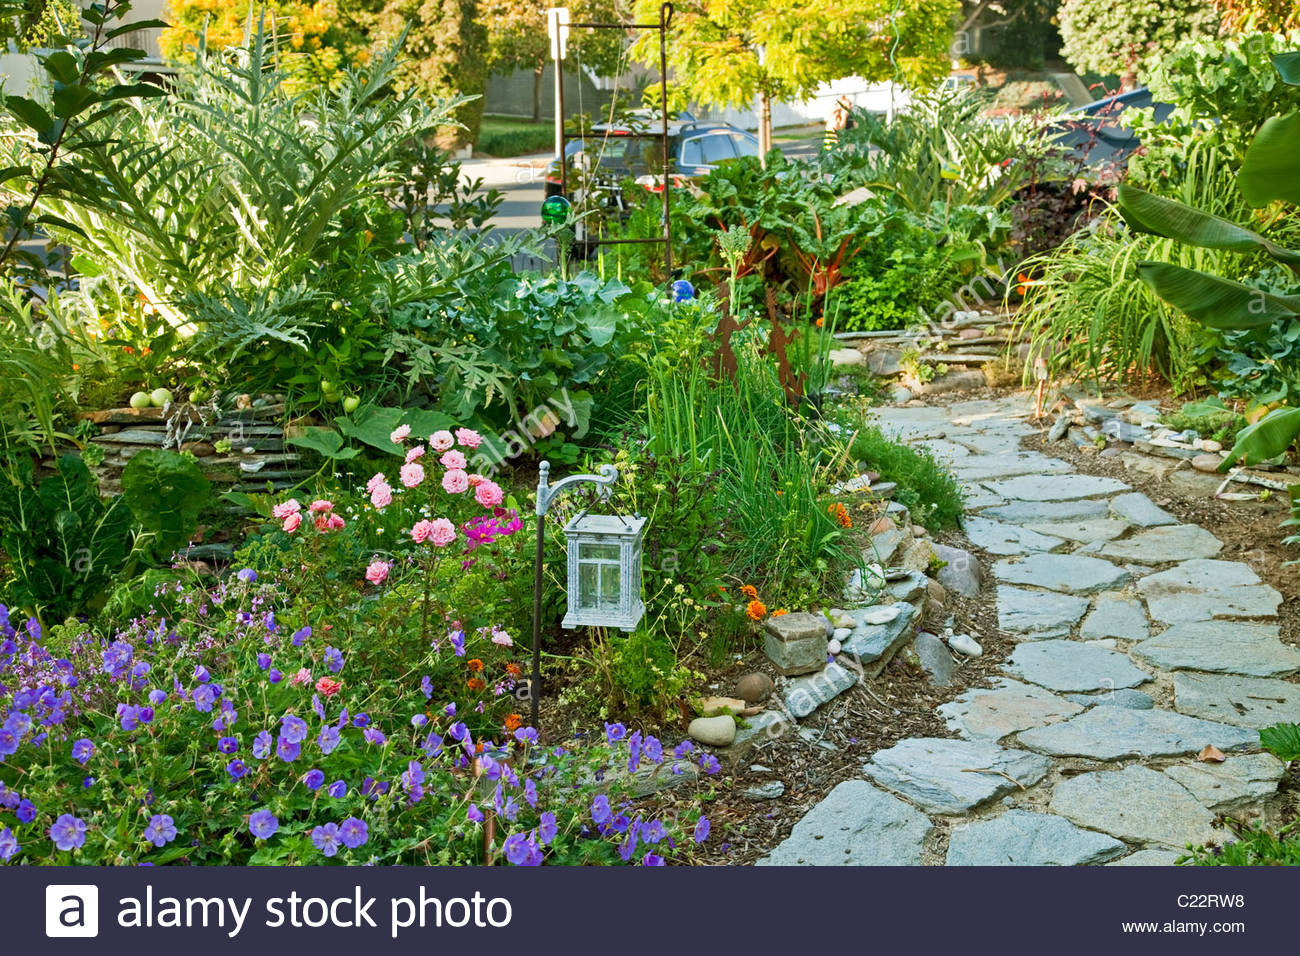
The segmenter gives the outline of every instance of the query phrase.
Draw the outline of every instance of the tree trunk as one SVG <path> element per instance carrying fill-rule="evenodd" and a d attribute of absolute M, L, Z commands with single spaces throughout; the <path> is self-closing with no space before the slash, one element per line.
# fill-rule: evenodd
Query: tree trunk
<path fill-rule="evenodd" d="M 767 153 L 772 149 L 771 102 L 770 94 L 763 92 L 760 97 L 759 145 L 762 165 L 765 169 Z"/>
<path fill-rule="evenodd" d="M 542 97 L 545 61 L 539 61 L 533 71 L 533 104 L 532 119 L 535 123 L 541 121 Z"/>

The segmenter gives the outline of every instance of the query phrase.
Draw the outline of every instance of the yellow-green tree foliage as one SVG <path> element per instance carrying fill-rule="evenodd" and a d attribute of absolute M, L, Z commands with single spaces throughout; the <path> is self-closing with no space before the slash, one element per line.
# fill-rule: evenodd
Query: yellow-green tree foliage
<path fill-rule="evenodd" d="M 314 3 L 301 0 L 169 0 L 164 17 L 169 26 L 160 36 L 159 43 L 163 56 L 176 61 L 190 60 L 201 36 L 206 36 L 207 45 L 213 49 L 242 44 L 251 19 L 255 27 L 260 11 L 265 10 L 268 33 L 273 31 L 292 52 L 316 53 L 327 47 L 326 38 L 340 17 L 334 0 L 320 0 Z"/>

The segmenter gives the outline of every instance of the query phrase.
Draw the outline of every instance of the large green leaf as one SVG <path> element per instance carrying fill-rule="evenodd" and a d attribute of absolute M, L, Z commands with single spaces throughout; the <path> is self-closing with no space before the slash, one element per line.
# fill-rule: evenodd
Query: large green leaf
<path fill-rule="evenodd" d="M 1295 318 L 1300 311 L 1300 296 L 1282 296 L 1270 294 L 1221 277 L 1199 272 L 1170 264 L 1145 261 L 1138 264 L 1138 275 L 1158 296 L 1209 327 L 1222 330 L 1239 330 L 1265 327 L 1280 319 Z"/>
<path fill-rule="evenodd" d="M 1118 189 L 1119 208 L 1126 223 L 1134 230 L 1174 239 L 1201 247 L 1246 252 L 1262 249 L 1275 258 L 1288 263 L 1300 264 L 1300 252 L 1279 246 L 1259 234 L 1229 221 L 1175 201 L 1155 195 L 1128 184 L 1121 184 Z"/>
<path fill-rule="evenodd" d="M 1260 207 L 1278 199 L 1300 205 L 1300 112 L 1293 112 L 1284 116 L 1271 118 L 1265 122 L 1248 149 L 1237 181 L 1243 196 L 1251 206 Z"/>
<path fill-rule="evenodd" d="M 1260 731 L 1260 746 L 1284 761 L 1300 760 L 1300 726 L 1295 723 L 1278 723 Z"/>
<path fill-rule="evenodd" d="M 123 471 L 121 479 L 123 497 L 140 525 L 156 534 L 158 546 L 164 550 L 173 549 L 186 543 L 196 527 L 198 515 L 208 499 L 211 488 L 210 482 L 192 458 L 162 449 L 146 449 L 133 457 Z"/>
<path fill-rule="evenodd" d="M 1237 434 L 1236 442 L 1219 470 L 1226 471 L 1234 462 L 1249 465 L 1272 459 L 1285 452 L 1300 434 L 1300 408 L 1276 408 L 1254 424 L 1243 429 Z"/>
<path fill-rule="evenodd" d="M 332 429 L 320 427 L 307 428 L 305 435 L 288 437 L 287 441 L 291 444 L 315 452 L 328 460 L 347 460 L 355 457 L 360 453 L 359 449 L 348 447 L 340 434 Z"/>
<path fill-rule="evenodd" d="M 1282 54 L 1276 54 L 1272 57 L 1273 63 L 1283 81 L 1291 85 L 1300 86 L 1300 52 L 1291 52 Z"/>
<path fill-rule="evenodd" d="M 399 408 L 364 405 L 350 416 L 340 416 L 334 422 L 343 435 L 390 454 L 402 455 L 404 450 L 390 439 L 390 435 L 402 420 L 403 410 Z"/>

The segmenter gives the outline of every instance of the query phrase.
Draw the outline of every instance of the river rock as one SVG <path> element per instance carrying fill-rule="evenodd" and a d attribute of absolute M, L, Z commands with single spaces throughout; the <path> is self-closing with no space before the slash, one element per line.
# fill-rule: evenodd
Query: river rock
<path fill-rule="evenodd" d="M 738 715 L 748 707 L 747 702 L 742 699 L 726 697 L 711 697 L 703 700 L 699 705 L 704 717 L 713 717 L 728 714 L 734 716 Z"/>
<path fill-rule="evenodd" d="M 979 593 L 983 577 L 979 560 L 967 550 L 936 543 L 933 547 L 936 558 L 944 563 L 937 572 L 936 579 L 947 589 L 966 597 L 976 597 Z"/>
<path fill-rule="evenodd" d="M 768 675 L 760 672 L 752 672 L 741 677 L 736 681 L 735 694 L 749 704 L 756 704 L 766 700 L 771 694 L 774 688 L 774 683 Z"/>
<path fill-rule="evenodd" d="M 729 715 L 710 717 L 698 717 L 692 720 L 688 726 L 688 735 L 699 742 L 710 746 L 725 747 L 733 743 L 736 736 L 737 727 L 735 719 Z"/>
<path fill-rule="evenodd" d="M 1209 473 L 1217 473 L 1220 466 L 1223 460 L 1218 454 L 1209 453 L 1195 455 L 1191 460 L 1192 467 L 1198 471 Z"/>
<path fill-rule="evenodd" d="M 760 801 L 776 799 L 782 796 L 786 790 L 783 781 L 775 780 L 751 786 L 742 791 L 742 796 L 746 799 L 753 801 Z"/>

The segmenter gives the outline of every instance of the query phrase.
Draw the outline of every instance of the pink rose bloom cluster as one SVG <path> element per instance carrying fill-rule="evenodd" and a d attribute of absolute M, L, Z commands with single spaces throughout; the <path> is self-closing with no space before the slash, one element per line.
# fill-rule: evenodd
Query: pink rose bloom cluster
<path fill-rule="evenodd" d="M 430 540 L 436 547 L 444 547 L 455 541 L 456 531 L 451 521 L 445 518 L 438 518 L 431 521 L 425 520 L 416 523 L 411 532 L 412 538 L 418 545 Z"/>
<path fill-rule="evenodd" d="M 365 578 L 369 583 L 377 585 L 382 584 L 387 578 L 391 569 L 391 563 L 384 561 L 377 557 L 374 557 L 368 566 L 365 573 Z"/>
<path fill-rule="evenodd" d="M 442 479 L 442 486 L 447 493 L 458 494 L 465 492 L 469 486 L 469 476 L 463 469 L 452 469 L 445 472 Z"/>
<path fill-rule="evenodd" d="M 313 522 L 317 530 L 323 532 L 338 530 L 345 526 L 345 521 L 341 516 L 334 514 L 332 501 L 317 499 L 308 507 L 308 513 L 316 515 Z M 272 516 L 283 521 L 282 528 L 286 533 L 294 533 L 300 528 L 303 518 L 302 507 L 295 498 L 272 507 Z"/>
<path fill-rule="evenodd" d="M 424 469 L 420 464 L 412 462 L 403 465 L 400 471 L 400 479 L 403 485 L 408 488 L 413 488 L 417 487 L 424 481 L 425 475 Z"/>

